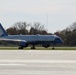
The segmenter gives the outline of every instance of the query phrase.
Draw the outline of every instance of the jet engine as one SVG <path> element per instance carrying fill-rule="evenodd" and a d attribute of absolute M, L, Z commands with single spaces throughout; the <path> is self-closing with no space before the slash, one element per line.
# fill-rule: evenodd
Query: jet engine
<path fill-rule="evenodd" d="M 19 46 L 26 47 L 28 47 L 28 43 L 25 41 L 21 41 L 19 44 Z"/>

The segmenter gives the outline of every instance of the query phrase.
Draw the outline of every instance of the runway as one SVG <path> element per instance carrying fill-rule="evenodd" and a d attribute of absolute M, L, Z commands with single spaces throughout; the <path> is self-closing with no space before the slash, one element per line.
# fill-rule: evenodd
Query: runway
<path fill-rule="evenodd" d="M 0 50 L 0 75 L 76 75 L 76 51 L 72 51 L 71 49 L 71 51 L 67 51 L 63 50 L 65 51 L 55 50 Z"/>

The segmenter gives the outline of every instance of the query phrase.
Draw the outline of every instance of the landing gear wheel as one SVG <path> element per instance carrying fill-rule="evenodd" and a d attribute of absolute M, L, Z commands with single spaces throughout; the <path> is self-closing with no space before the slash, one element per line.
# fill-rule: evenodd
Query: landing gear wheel
<path fill-rule="evenodd" d="M 53 47 L 52 49 L 54 50 L 56 48 Z"/>
<path fill-rule="evenodd" d="M 30 48 L 32 49 L 36 49 L 34 45 Z"/>
<path fill-rule="evenodd" d="M 20 46 L 19 49 L 23 49 L 24 48 Z"/>
<path fill-rule="evenodd" d="M 54 47 L 55 47 L 55 43 L 53 43 L 53 46 L 52 50 L 56 49 Z"/>

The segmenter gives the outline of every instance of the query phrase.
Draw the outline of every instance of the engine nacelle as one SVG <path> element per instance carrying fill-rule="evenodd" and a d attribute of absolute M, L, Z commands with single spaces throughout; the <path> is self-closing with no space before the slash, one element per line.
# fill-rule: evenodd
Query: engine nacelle
<path fill-rule="evenodd" d="M 51 44 L 42 44 L 43 47 L 48 48 L 50 45 Z"/>
<path fill-rule="evenodd" d="M 19 44 L 19 46 L 26 47 L 28 47 L 28 43 L 24 41 L 21 41 Z"/>

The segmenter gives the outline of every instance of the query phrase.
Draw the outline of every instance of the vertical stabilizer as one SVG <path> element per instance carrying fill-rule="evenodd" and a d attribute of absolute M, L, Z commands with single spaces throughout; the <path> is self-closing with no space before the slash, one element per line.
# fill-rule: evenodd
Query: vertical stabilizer
<path fill-rule="evenodd" d="M 0 37 L 4 36 L 8 36 L 7 32 L 5 31 L 0 22 Z"/>

